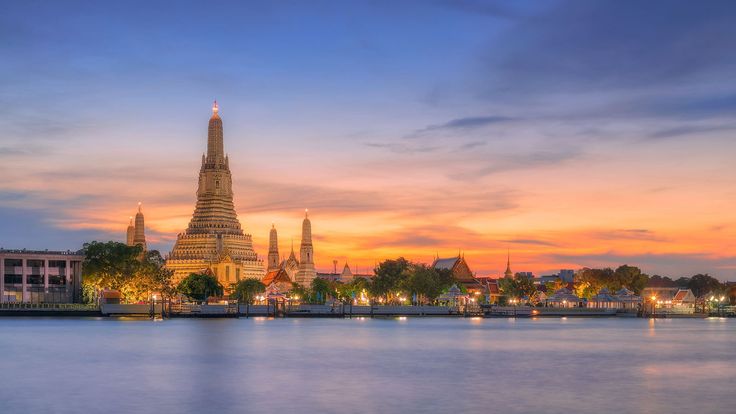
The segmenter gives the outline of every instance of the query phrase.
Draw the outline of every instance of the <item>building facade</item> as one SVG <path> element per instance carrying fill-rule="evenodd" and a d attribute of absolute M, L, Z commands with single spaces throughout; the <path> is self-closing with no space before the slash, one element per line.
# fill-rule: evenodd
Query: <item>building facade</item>
<path fill-rule="evenodd" d="M 6 250 L 2 249 L 0 255 L 0 303 L 13 302 L 40 303 L 76 303 L 81 301 L 81 277 L 84 255 L 80 252 L 13 250 Z"/>
<path fill-rule="evenodd" d="M 227 291 L 231 284 L 246 278 L 255 278 L 262 279 L 265 274 L 264 263 L 258 257 L 253 248 L 251 235 L 244 233 L 234 207 L 231 175 L 228 156 L 224 154 L 223 127 L 216 101 L 208 126 L 207 151 L 202 157 L 195 210 L 187 229 L 179 235 L 165 265 L 174 271 L 174 283 L 178 282 L 192 273 L 197 273 L 210 269 Z"/>

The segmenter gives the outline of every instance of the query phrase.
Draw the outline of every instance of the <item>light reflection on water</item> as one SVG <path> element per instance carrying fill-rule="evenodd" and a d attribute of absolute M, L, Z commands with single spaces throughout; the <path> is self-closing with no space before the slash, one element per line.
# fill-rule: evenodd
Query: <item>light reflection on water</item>
<path fill-rule="evenodd" d="M 178 413 L 247 412 L 361 412 L 446 412 L 557 413 L 610 412 L 732 412 L 736 397 L 732 391 L 736 378 L 736 319 L 695 320 L 587 319 L 458 319 L 430 318 L 386 319 L 225 319 L 152 321 L 137 319 L 0 319 L 0 412 L 137 412 Z"/>

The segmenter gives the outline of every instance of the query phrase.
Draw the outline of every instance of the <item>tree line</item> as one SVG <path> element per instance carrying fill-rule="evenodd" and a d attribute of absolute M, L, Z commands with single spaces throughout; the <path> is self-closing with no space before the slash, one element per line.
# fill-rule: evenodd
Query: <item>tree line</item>
<path fill-rule="evenodd" d="M 142 246 L 129 246 L 123 243 L 93 241 L 84 245 L 85 260 L 83 266 L 83 297 L 86 302 L 94 302 L 102 289 L 112 289 L 120 291 L 128 303 L 148 300 L 153 291 L 169 298 L 178 292 L 200 302 L 211 296 L 222 297 L 225 289 L 213 275 L 207 273 L 190 275 L 174 286 L 172 280 L 173 272 L 165 267 L 165 262 L 160 253 L 154 249 L 143 253 Z M 324 303 L 329 300 L 350 301 L 364 298 L 386 304 L 410 302 L 416 304 L 430 304 L 441 294 L 457 283 L 450 270 L 436 268 L 401 257 L 380 262 L 374 269 L 374 275 L 371 279 L 357 277 L 345 283 L 318 278 L 314 279 L 308 287 L 294 283 L 289 295 L 309 303 Z M 650 277 L 635 266 L 623 265 L 616 268 L 582 268 L 574 274 L 573 290 L 578 297 L 590 299 L 605 287 L 613 293 L 625 287 L 639 296 L 645 287 L 678 287 L 691 289 L 697 297 L 709 294 L 736 296 L 736 288 L 731 287 L 706 274 L 701 274 L 673 279 L 656 275 Z M 513 277 L 498 279 L 499 290 L 506 299 L 526 297 L 533 301 L 540 291 L 546 291 L 548 296 L 569 285 L 559 279 L 545 284 L 543 288 L 535 285 L 532 279 L 525 275 L 517 274 Z M 249 278 L 230 285 L 231 298 L 243 303 L 251 303 L 267 288 L 259 279 Z M 457 286 L 464 291 L 463 285 Z"/>

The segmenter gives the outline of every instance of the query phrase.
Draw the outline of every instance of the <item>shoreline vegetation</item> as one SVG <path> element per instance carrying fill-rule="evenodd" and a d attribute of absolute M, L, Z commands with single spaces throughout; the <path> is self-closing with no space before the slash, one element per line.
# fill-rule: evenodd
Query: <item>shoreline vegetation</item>
<path fill-rule="evenodd" d="M 224 286 L 213 272 L 193 273 L 176 284 L 159 251 L 146 251 L 139 245 L 129 246 L 123 243 L 94 241 L 83 245 L 82 304 L 12 302 L 0 304 L 0 316 L 103 316 L 184 317 L 239 317 L 260 316 L 283 317 L 351 317 L 416 316 L 535 317 L 600 316 L 672 318 L 679 317 L 733 316 L 735 312 L 736 287 L 701 274 L 688 278 L 673 279 L 657 275 L 649 276 L 635 266 L 623 265 L 615 269 L 581 268 L 567 278 L 546 276 L 539 279 L 528 273 L 507 274 L 499 278 L 481 278 L 470 272 L 462 257 L 466 271 L 460 274 L 453 269 L 412 262 L 401 257 L 378 263 L 371 274 L 344 280 L 314 279 L 308 287 L 285 280 L 270 281 L 248 278 Z"/>

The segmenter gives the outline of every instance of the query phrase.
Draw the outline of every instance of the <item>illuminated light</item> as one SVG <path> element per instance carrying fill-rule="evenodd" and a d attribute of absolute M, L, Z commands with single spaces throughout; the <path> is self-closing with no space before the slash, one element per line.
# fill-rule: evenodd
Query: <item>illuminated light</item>
<path fill-rule="evenodd" d="M 213 113 L 217 114 L 219 110 L 219 109 L 216 99 L 213 104 L 213 105 L 212 109 Z"/>

